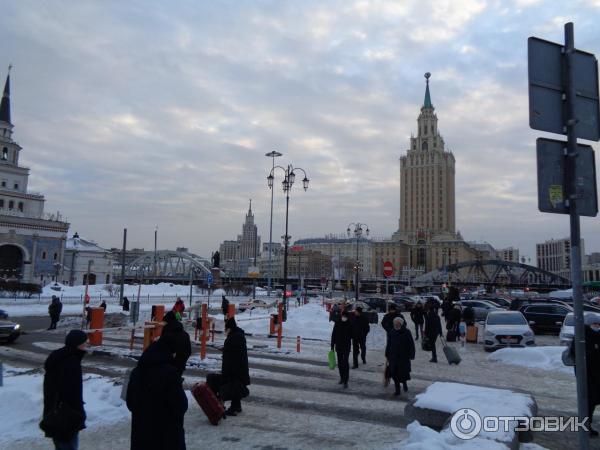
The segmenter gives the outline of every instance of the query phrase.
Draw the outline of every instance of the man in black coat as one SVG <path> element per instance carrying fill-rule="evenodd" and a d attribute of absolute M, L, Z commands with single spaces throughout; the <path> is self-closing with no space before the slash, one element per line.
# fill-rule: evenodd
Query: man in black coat
<path fill-rule="evenodd" d="M 164 340 L 168 341 L 170 347 L 175 349 L 175 356 L 173 360 L 173 364 L 177 369 L 181 377 L 186 367 L 186 364 L 191 354 L 191 344 L 189 334 L 184 329 L 182 323 L 177 320 L 173 312 L 169 311 L 165 315 L 163 319 L 165 323 L 161 335 L 160 340 Z"/>
<path fill-rule="evenodd" d="M 352 330 L 352 341 L 353 363 L 353 368 L 358 368 L 358 355 L 360 353 L 363 364 L 366 364 L 366 340 L 367 336 L 370 331 L 370 326 L 367 317 L 362 314 L 362 307 L 357 307 L 354 312 L 351 322 Z"/>
<path fill-rule="evenodd" d="M 595 408 L 600 402 L 600 317 L 590 314 L 590 318 L 586 317 L 586 321 L 589 325 L 585 327 L 586 361 L 587 385 L 588 407 L 588 414 L 590 419 L 588 424 L 589 432 L 592 437 L 598 436 L 598 431 L 592 428 L 592 421 Z"/>
<path fill-rule="evenodd" d="M 389 332 L 385 351 L 385 355 L 388 361 L 388 367 L 389 373 L 395 384 L 395 396 L 400 395 L 400 383 L 402 383 L 405 392 L 408 391 L 407 381 L 410 380 L 411 362 L 415 357 L 415 348 L 413 339 L 411 333 L 406 327 L 406 323 L 403 318 L 398 317 L 393 320 L 393 329 Z"/>
<path fill-rule="evenodd" d="M 45 371 L 43 387 L 44 399 L 43 418 L 40 425 L 46 436 L 52 438 L 57 449 L 78 450 L 78 434 L 80 430 L 84 429 L 86 416 L 84 408 L 82 389 L 82 376 L 81 361 L 85 353 L 87 335 L 81 330 L 71 330 L 65 340 L 65 346 L 52 352 L 46 360 L 44 365 Z M 52 425 L 57 423 L 53 418 L 63 422 L 66 426 L 59 429 Z"/>
<path fill-rule="evenodd" d="M 436 343 L 438 336 L 442 336 L 442 330 L 441 321 L 439 316 L 433 308 L 429 308 L 425 315 L 425 337 L 429 340 L 432 350 L 432 357 L 429 361 L 433 363 L 437 363 Z"/>
<path fill-rule="evenodd" d="M 463 319 L 465 322 L 467 326 L 473 326 L 475 322 L 475 312 L 473 307 L 469 305 L 463 310 L 462 315 Z"/>
<path fill-rule="evenodd" d="M 222 295 L 222 302 L 221 306 L 225 321 L 227 319 L 229 303 L 228 299 L 224 296 L 226 295 Z"/>
<path fill-rule="evenodd" d="M 447 341 L 455 341 L 457 336 L 459 336 L 459 329 L 460 323 L 462 316 L 462 312 L 460 306 L 456 303 L 446 314 L 446 329 L 448 330 Z"/>
<path fill-rule="evenodd" d="M 50 316 L 51 322 L 50 326 L 48 330 L 56 329 L 57 324 L 60 319 L 60 315 L 62 311 L 62 304 L 59 298 L 53 295 L 51 303 L 48 308 L 48 311 Z"/>
<path fill-rule="evenodd" d="M 132 412 L 131 431 L 131 450 L 185 450 L 184 416 L 188 406 L 187 398 L 182 386 L 182 380 L 178 371 L 173 364 L 173 354 L 176 350 L 170 346 L 168 341 L 160 339 L 148 347 L 141 356 L 136 367 L 131 373 L 127 390 L 126 401 L 128 409 Z"/>
<path fill-rule="evenodd" d="M 224 400 L 231 399 L 231 405 L 225 412 L 227 415 L 234 416 L 242 412 L 241 403 L 241 399 L 248 395 L 247 387 L 250 383 L 247 347 L 244 330 L 238 327 L 234 318 L 232 317 L 225 322 L 225 331 L 227 335 L 223 346 L 222 365 L 222 381 L 221 392 Z"/>
<path fill-rule="evenodd" d="M 381 325 L 387 333 L 393 329 L 393 322 L 394 318 L 399 317 L 404 318 L 402 314 L 397 310 L 397 306 L 393 303 L 389 303 L 388 312 L 384 316 L 381 321 Z"/>
<path fill-rule="evenodd" d="M 336 350 L 338 368 L 340 376 L 340 380 L 339 384 L 343 384 L 345 389 L 348 387 L 349 373 L 349 356 L 351 347 L 352 335 L 352 327 L 349 318 L 349 313 L 345 310 L 341 314 L 340 319 L 335 322 L 332 333 L 331 340 L 331 350 Z"/>
<path fill-rule="evenodd" d="M 410 314 L 411 319 L 415 326 L 415 340 L 419 340 L 419 330 L 421 333 L 423 336 L 424 315 L 425 315 L 423 304 L 419 301 L 412 310 Z"/>

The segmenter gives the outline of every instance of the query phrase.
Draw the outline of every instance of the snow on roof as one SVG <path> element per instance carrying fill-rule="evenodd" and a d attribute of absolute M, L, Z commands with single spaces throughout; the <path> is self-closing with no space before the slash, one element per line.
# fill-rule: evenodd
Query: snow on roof
<path fill-rule="evenodd" d="M 67 238 L 66 245 L 66 249 L 69 250 L 87 251 L 92 252 L 106 252 L 107 250 L 100 247 L 93 241 L 78 237 Z"/>

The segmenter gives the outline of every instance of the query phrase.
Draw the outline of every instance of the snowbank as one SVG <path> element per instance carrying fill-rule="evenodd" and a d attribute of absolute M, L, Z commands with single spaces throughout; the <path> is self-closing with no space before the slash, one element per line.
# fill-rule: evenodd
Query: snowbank
<path fill-rule="evenodd" d="M 471 440 L 462 440 L 453 435 L 448 428 L 439 433 L 428 427 L 420 425 L 416 420 L 407 426 L 407 430 L 409 437 L 402 441 L 397 448 L 404 450 L 451 450 L 455 449 L 466 450 L 507 450 L 508 446 L 497 442 L 482 438 L 477 437 Z"/>
<path fill-rule="evenodd" d="M 569 374 L 573 374 L 573 368 L 565 366 L 562 361 L 561 356 L 566 347 L 562 346 L 544 346 L 542 347 L 518 348 L 508 348 L 500 349 L 488 356 L 488 360 L 507 364 L 531 368 L 535 368 L 547 371 L 557 371 Z"/>
<path fill-rule="evenodd" d="M 442 382 L 436 382 L 428 387 L 426 391 L 416 396 L 414 406 L 421 408 L 453 413 L 460 409 L 468 408 L 477 412 L 481 418 L 495 416 L 531 416 L 532 408 L 534 404 L 531 396 L 502 389 L 497 389 L 456 383 Z M 492 433 L 481 430 L 479 437 L 510 443 L 514 437 L 514 430 L 506 431 L 502 430 Z"/>
<path fill-rule="evenodd" d="M 17 439 L 43 437 L 43 433 L 39 428 L 43 406 L 43 374 L 27 372 L 5 365 L 4 387 L 0 387 L 0 440 L 0 447 L 4 448 Z M 87 428 L 116 423 L 129 416 L 129 412 L 120 397 L 120 386 L 115 386 L 111 380 L 98 376 L 85 376 L 83 386 L 83 395 L 87 417 Z"/>

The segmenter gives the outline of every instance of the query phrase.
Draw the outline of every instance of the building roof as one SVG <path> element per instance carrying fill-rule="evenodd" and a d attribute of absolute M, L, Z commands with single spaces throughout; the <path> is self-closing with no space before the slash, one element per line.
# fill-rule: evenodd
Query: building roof
<path fill-rule="evenodd" d="M 3 93 L 2 98 L 0 104 L 0 121 L 5 121 L 3 122 L 11 123 L 10 105 L 10 66 L 9 68 L 9 72 L 6 79 Z"/>
<path fill-rule="evenodd" d="M 92 241 L 81 238 L 77 233 L 72 237 L 67 239 L 66 244 L 66 250 L 73 250 L 91 252 L 104 253 L 109 251 L 102 248 Z"/>

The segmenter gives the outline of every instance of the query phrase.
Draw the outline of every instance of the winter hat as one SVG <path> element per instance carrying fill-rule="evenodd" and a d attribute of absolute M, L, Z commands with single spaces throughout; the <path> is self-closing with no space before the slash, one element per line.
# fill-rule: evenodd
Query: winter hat
<path fill-rule="evenodd" d="M 88 340 L 87 334 L 80 330 L 71 330 L 67 335 L 65 341 L 65 345 L 68 347 L 75 348 L 84 343 Z"/>
<path fill-rule="evenodd" d="M 177 321 L 177 319 L 173 311 L 170 311 L 166 313 L 163 318 L 163 321 L 167 323 L 172 323 Z"/>
<path fill-rule="evenodd" d="M 232 329 L 237 328 L 237 325 L 234 317 L 231 317 L 225 321 L 225 329 Z"/>

